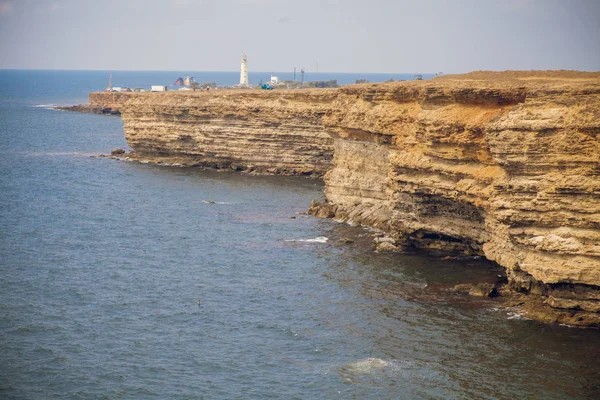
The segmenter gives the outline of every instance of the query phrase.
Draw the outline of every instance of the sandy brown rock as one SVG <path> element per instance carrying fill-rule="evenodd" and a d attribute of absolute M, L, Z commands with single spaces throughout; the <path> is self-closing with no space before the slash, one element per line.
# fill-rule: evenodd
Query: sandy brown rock
<path fill-rule="evenodd" d="M 469 295 L 483 297 L 493 297 L 497 294 L 496 289 L 494 285 L 490 283 L 480 283 L 478 284 L 473 286 L 469 291 Z"/>
<path fill-rule="evenodd" d="M 326 204 L 311 203 L 310 214 L 370 226 L 385 231 L 394 241 L 393 246 L 410 246 L 444 252 L 485 256 L 507 268 L 508 288 L 539 299 L 542 307 L 566 310 L 555 321 L 577 322 L 577 313 L 587 313 L 583 321 L 594 321 L 600 295 L 600 74 L 563 71 L 481 72 L 422 81 L 348 86 L 333 90 L 171 92 L 133 94 L 120 106 L 126 138 L 140 159 L 274 173 L 325 175 Z"/>
<path fill-rule="evenodd" d="M 600 284 L 600 85 L 600 73 L 544 72 L 475 73 L 420 82 L 352 86 L 341 88 L 332 113 L 325 118 L 325 125 L 335 138 L 334 166 L 325 177 L 327 203 L 336 206 L 336 218 L 355 221 L 380 228 L 410 245 L 432 250 L 482 255 L 506 267 L 511 288 L 545 298 L 544 306 L 584 311 L 596 311 Z"/>
<path fill-rule="evenodd" d="M 118 107 L 114 108 L 110 107 L 110 106 L 82 104 L 83 105 L 65 106 L 57 106 L 53 108 L 57 110 L 68 111 L 72 111 L 82 113 L 105 115 L 119 116 L 120 114 Z"/>
<path fill-rule="evenodd" d="M 453 290 L 457 292 L 467 293 L 472 296 L 485 297 L 494 297 L 498 294 L 496 286 L 492 283 L 479 283 L 475 284 L 459 284 L 454 286 Z"/>
<path fill-rule="evenodd" d="M 105 115 L 120 116 L 121 114 L 120 109 L 122 105 L 131 99 L 131 97 L 136 95 L 138 93 L 128 92 L 91 92 L 89 96 L 88 104 L 84 104 L 68 106 L 57 106 L 55 109 L 66 111 L 73 111 L 83 113 L 87 113 Z"/>
<path fill-rule="evenodd" d="M 209 92 L 189 92 L 143 93 L 135 95 L 121 107 L 126 139 L 141 160 L 161 160 L 165 162 L 277 174 L 312 175 L 321 176 L 330 168 L 333 155 L 333 141 L 323 125 L 322 116 L 330 111 L 336 92 L 327 90 L 302 92 L 292 91 L 271 92 L 256 90 L 216 90 Z"/>
<path fill-rule="evenodd" d="M 379 252 L 400 252 L 402 249 L 394 244 L 389 242 L 383 242 L 376 245 L 376 251 Z"/>

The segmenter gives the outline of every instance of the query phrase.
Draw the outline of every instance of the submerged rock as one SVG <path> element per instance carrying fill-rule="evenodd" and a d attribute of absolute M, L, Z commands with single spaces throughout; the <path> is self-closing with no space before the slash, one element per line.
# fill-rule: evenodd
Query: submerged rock
<path fill-rule="evenodd" d="M 453 287 L 453 291 L 465 293 L 469 293 L 473 286 L 472 284 L 458 284 Z"/>
<path fill-rule="evenodd" d="M 336 207 L 330 204 L 326 203 L 321 203 L 316 200 L 312 200 L 308 212 L 308 214 L 312 215 L 319 218 L 334 218 L 336 211 Z"/>
<path fill-rule="evenodd" d="M 383 243 L 379 243 L 376 247 L 376 251 L 381 252 L 399 252 L 403 249 L 389 242 L 381 242 Z"/>
<path fill-rule="evenodd" d="M 497 295 L 497 291 L 495 286 L 493 285 L 495 284 L 487 283 L 481 283 L 474 285 L 469 291 L 469 295 L 483 297 L 493 297 Z"/>
<path fill-rule="evenodd" d="M 467 293 L 472 296 L 485 297 L 494 297 L 498 295 L 498 291 L 495 285 L 491 283 L 478 283 L 476 284 L 459 284 L 454 286 L 453 290 L 457 292 Z"/>

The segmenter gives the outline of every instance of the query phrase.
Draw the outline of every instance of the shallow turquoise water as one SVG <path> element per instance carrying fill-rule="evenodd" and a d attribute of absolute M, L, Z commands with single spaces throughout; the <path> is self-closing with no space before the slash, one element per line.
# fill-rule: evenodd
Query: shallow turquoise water
<path fill-rule="evenodd" d="M 322 182 L 302 178 L 249 176 L 240 174 L 143 165 L 89 157 L 125 145 L 119 118 L 53 111 L 36 105 L 75 103 L 104 75 L 80 71 L 79 88 L 61 72 L 31 73 L 26 85 L 0 93 L 0 356 L 0 397 L 9 399 L 190 398 L 218 399 L 245 398 L 435 399 L 596 398 L 600 395 L 600 336 L 597 332 L 545 325 L 519 318 L 496 302 L 457 295 L 447 290 L 457 283 L 491 278 L 501 271 L 480 260 L 445 261 L 418 254 L 390 255 L 373 253 L 363 230 L 303 215 L 312 198 L 322 198 Z M 0 71 L 0 83 L 12 78 L 14 72 Z M 341 244 L 337 238 L 354 236 L 354 244 Z M 328 241 L 305 241 L 326 236 Z"/>

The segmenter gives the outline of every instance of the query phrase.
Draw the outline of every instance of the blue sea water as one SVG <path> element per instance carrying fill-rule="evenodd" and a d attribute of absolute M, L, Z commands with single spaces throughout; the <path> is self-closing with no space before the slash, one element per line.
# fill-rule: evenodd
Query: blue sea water
<path fill-rule="evenodd" d="M 373 253 L 365 230 L 303 215 L 312 198 L 322 199 L 323 182 L 296 177 L 261 177 L 232 173 L 136 164 L 89 156 L 126 146 L 120 118 L 55 111 L 48 105 L 85 103 L 88 92 L 106 87 L 107 71 L 0 71 L 0 382 L 1 399 L 270 399 L 583 399 L 600 397 L 600 334 L 596 331 L 541 324 L 520 317 L 494 300 L 474 299 L 452 293 L 449 288 L 458 283 L 491 279 L 502 271 L 492 264 L 472 259 L 446 261 L 420 254 L 394 255 Z M 171 82 L 187 72 L 113 72 L 113 85 L 140 87 Z M 194 74 L 198 80 L 226 84 L 236 83 L 237 73 Z M 355 243 L 340 243 L 339 237 L 354 237 Z M 369 75 L 345 77 L 349 82 Z"/>
<path fill-rule="evenodd" d="M 88 93 L 94 91 L 103 91 L 109 83 L 109 77 L 112 72 L 112 86 L 117 87 L 144 88 L 148 90 L 151 85 L 166 85 L 173 89 L 178 89 L 173 86 L 178 77 L 193 76 L 199 83 L 214 82 L 219 86 L 231 86 L 239 83 L 239 72 L 205 72 L 183 71 L 109 71 L 15 70 L 0 70 L 0 81 L 2 85 L 0 89 L 0 103 L 8 102 L 34 104 L 66 105 L 87 103 Z M 306 73 L 305 81 L 329 80 L 334 79 L 341 85 L 352 84 L 359 79 L 366 79 L 372 82 L 382 82 L 389 79 L 400 80 L 410 80 L 414 79 L 414 74 L 352 73 Z M 261 81 L 266 82 L 270 80 L 272 74 L 264 72 L 249 72 L 249 82 L 255 86 Z M 293 72 L 272 73 L 282 80 L 293 80 Z M 431 78 L 432 74 L 422 74 L 424 79 Z M 296 78 L 300 81 L 300 75 L 298 71 Z"/>

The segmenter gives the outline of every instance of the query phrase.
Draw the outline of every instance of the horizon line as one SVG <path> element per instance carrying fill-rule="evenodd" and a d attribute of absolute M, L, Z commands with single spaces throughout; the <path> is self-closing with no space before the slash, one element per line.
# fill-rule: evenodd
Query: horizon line
<path fill-rule="evenodd" d="M 197 70 L 198 71 L 190 70 L 165 70 L 143 69 L 135 70 L 137 69 L 75 69 L 53 68 L 0 68 L 0 71 L 75 71 L 118 72 L 201 72 L 212 73 L 216 72 L 239 73 L 239 70 L 207 70 L 203 71 Z M 435 74 L 440 72 L 388 72 L 342 71 L 305 71 L 305 74 L 309 73 L 318 74 L 324 73 L 357 74 Z M 249 73 L 293 73 L 293 71 L 249 71 Z M 450 72 L 452 73 L 443 73 L 446 74 L 456 74 L 457 72 Z M 296 73 L 301 74 L 298 70 Z M 466 73 L 464 72 L 458 72 L 459 73 Z"/>

